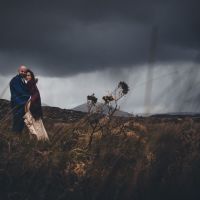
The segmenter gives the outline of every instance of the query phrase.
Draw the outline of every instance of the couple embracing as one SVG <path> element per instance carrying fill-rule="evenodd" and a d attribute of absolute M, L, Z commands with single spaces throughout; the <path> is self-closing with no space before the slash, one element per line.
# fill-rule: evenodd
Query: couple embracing
<path fill-rule="evenodd" d="M 25 123 L 30 133 L 35 135 L 36 136 L 38 140 L 48 140 L 48 136 L 43 124 L 42 119 L 43 114 L 42 111 L 40 94 L 36 84 L 37 84 L 37 80 L 35 77 L 33 72 L 29 69 L 28 69 L 24 66 L 20 66 L 18 70 L 18 75 L 15 76 L 10 82 L 11 101 L 11 105 L 13 116 L 13 120 L 12 131 L 16 133 L 16 134 L 20 134 L 23 130 Z"/>

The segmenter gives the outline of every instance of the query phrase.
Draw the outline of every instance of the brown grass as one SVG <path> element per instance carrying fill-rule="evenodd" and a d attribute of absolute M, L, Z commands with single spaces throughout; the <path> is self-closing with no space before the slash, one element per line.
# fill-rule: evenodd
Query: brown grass
<path fill-rule="evenodd" d="M 71 199 L 133 199 L 137 200 L 150 199 L 198 199 L 199 195 L 200 173 L 200 122 L 191 118 L 179 119 L 131 118 L 122 118 L 114 117 L 110 120 L 104 117 L 96 118 L 86 116 L 78 121 L 73 122 L 55 121 L 51 119 L 45 118 L 44 123 L 50 138 L 50 143 L 39 142 L 29 136 L 27 130 L 20 136 L 16 136 L 9 132 L 10 121 L 8 120 L 1 125 L 0 130 L 0 196 L 4 199 L 25 199 L 29 200 L 36 199 L 40 200 Z"/>

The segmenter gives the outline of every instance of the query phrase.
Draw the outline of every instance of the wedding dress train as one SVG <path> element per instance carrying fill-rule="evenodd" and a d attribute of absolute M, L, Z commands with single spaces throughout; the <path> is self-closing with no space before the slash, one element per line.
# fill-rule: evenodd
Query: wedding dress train
<path fill-rule="evenodd" d="M 44 126 L 43 123 L 42 119 L 40 118 L 37 120 L 35 120 L 30 111 L 30 102 L 28 102 L 25 107 L 25 114 L 23 118 L 24 118 L 24 121 L 26 125 L 29 130 L 30 133 L 36 136 L 38 140 L 49 140 L 49 138 Z"/>

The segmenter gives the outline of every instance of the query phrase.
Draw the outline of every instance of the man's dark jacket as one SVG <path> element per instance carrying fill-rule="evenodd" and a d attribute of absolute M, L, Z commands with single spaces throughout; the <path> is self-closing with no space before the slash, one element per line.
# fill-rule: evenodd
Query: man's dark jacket
<path fill-rule="evenodd" d="M 25 82 L 24 81 L 24 80 L 21 75 L 16 75 L 10 82 L 11 101 L 11 105 L 13 109 L 15 107 L 20 107 L 24 106 L 30 97 L 30 95 Z"/>

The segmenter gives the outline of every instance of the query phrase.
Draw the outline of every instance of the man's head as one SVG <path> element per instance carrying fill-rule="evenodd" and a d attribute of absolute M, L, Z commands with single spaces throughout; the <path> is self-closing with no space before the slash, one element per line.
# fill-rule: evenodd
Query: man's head
<path fill-rule="evenodd" d="M 26 66 L 22 65 L 21 65 L 18 70 L 18 72 L 22 77 L 26 78 L 27 68 Z"/>

